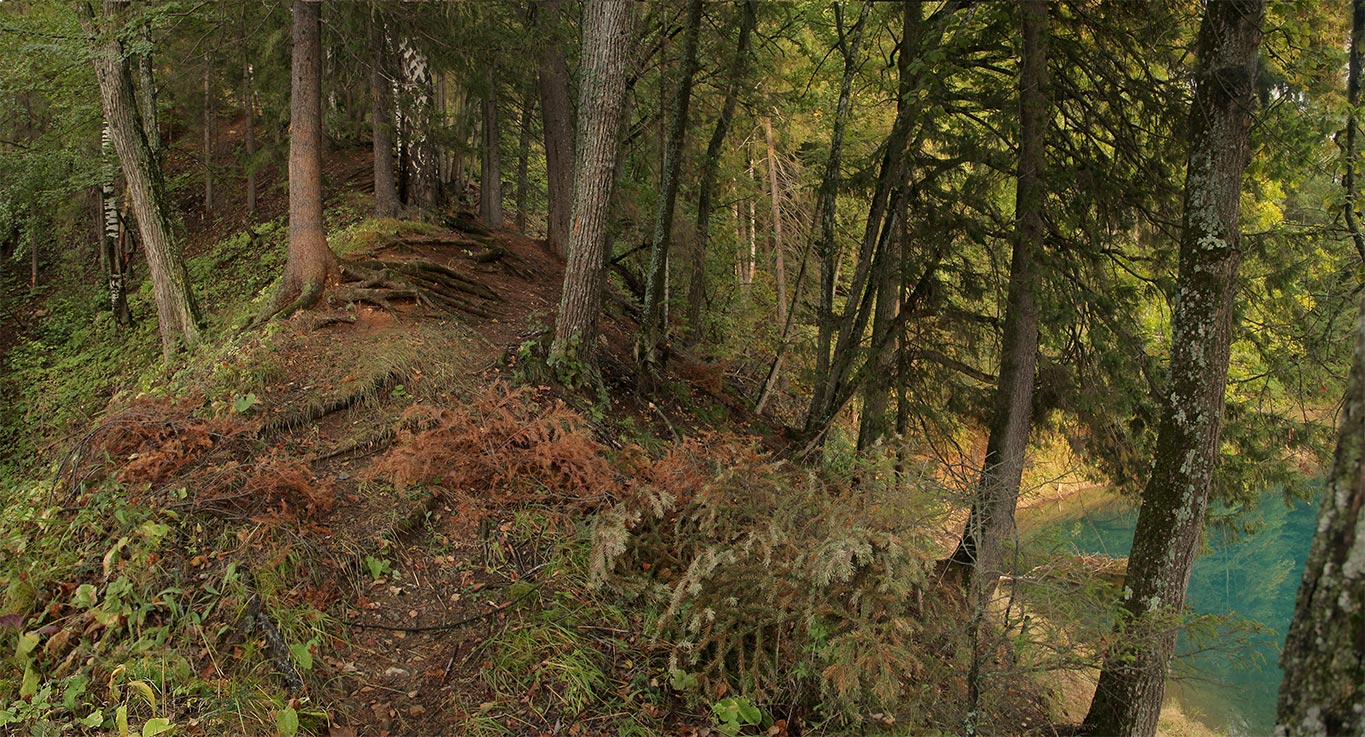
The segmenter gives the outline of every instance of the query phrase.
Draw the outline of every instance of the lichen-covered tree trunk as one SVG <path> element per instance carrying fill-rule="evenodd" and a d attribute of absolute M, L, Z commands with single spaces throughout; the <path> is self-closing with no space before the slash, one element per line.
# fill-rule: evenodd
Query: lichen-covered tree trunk
<path fill-rule="evenodd" d="M 369 32 L 371 59 L 370 79 L 372 143 L 375 201 L 375 216 L 385 218 L 397 217 L 401 208 L 394 166 L 393 111 L 392 84 L 389 73 L 388 48 L 383 22 L 379 17 L 371 17 Z"/>
<path fill-rule="evenodd" d="M 700 339 L 702 334 L 702 313 L 705 302 L 705 263 L 714 203 L 714 192 L 720 158 L 735 111 L 740 82 L 744 75 L 749 53 L 750 37 L 756 21 L 755 0 L 745 0 L 741 5 L 737 44 L 735 54 L 730 66 L 722 105 L 703 160 L 697 193 L 696 239 L 689 264 L 689 283 L 687 309 L 687 343 L 694 344 Z"/>
<path fill-rule="evenodd" d="M 539 53 L 540 68 L 538 77 L 541 101 L 542 132 L 546 159 L 547 191 L 547 246 L 562 258 L 567 258 L 571 219 L 574 205 L 574 188 L 575 144 L 574 117 L 570 97 L 570 78 L 562 44 L 555 43 L 562 21 L 562 0 L 546 0 L 539 7 L 537 24 L 544 38 Z"/>
<path fill-rule="evenodd" d="M 1365 301 L 1362 305 L 1355 337 L 1355 350 L 1342 412 L 1339 437 L 1333 464 L 1320 505 L 1317 532 L 1309 554 L 1281 660 L 1284 673 L 1278 704 L 1278 737 L 1365 736 Z M 1365 50 L 1365 0 L 1354 0 L 1348 87 L 1351 117 L 1347 130 L 1346 204 L 1352 235 L 1359 249 L 1365 251 L 1355 212 L 1356 107 L 1359 103 L 1363 54 Z"/>
<path fill-rule="evenodd" d="M 1208 3 L 1198 38 L 1196 84 L 1191 117 L 1176 303 L 1173 312 L 1170 366 L 1152 473 L 1143 492 L 1117 630 L 1124 640 L 1108 652 L 1085 725 L 1088 734 L 1123 737 L 1151 737 L 1155 732 L 1193 560 L 1197 552 L 1218 455 L 1240 254 L 1240 200 L 1244 173 L 1250 157 L 1248 138 L 1265 0 L 1226 0 Z"/>
<path fill-rule="evenodd" d="M 1284 675 L 1278 702 L 1277 737 L 1324 737 L 1328 735 L 1365 736 L 1365 640 L 1365 302 L 1361 314 L 1358 320 L 1354 356 L 1342 413 L 1339 438 L 1332 467 L 1320 505 L 1317 531 L 1310 551 L 1281 660 Z"/>
<path fill-rule="evenodd" d="M 99 23 L 88 2 L 81 0 L 77 5 L 85 31 L 90 39 L 93 62 L 100 89 L 101 102 L 114 147 L 118 154 L 125 179 L 128 196 L 136 219 L 152 282 L 158 313 L 163 356 L 169 359 L 180 345 L 191 348 L 200 341 L 199 312 L 190 289 L 190 282 L 179 243 L 175 240 L 164 184 L 159 167 L 150 149 L 137 104 L 127 57 L 119 38 L 120 3 L 106 2 Z"/>
<path fill-rule="evenodd" d="M 1351 45 L 1348 56 L 1348 112 L 1343 151 L 1345 201 L 1343 210 L 1350 234 L 1360 257 L 1365 261 L 1365 234 L 1362 230 L 1358 213 L 1358 185 L 1356 181 L 1358 165 L 1359 111 L 1362 77 L 1362 65 L 1365 61 L 1365 2 L 1354 0 L 1352 4 L 1352 30 Z"/>
<path fill-rule="evenodd" d="M 291 107 L 289 161 L 289 241 L 287 261 L 276 304 L 284 317 L 296 309 L 306 309 L 317 302 L 337 268 L 336 258 L 327 243 L 323 215 L 322 170 L 320 2 L 306 0 L 294 0 L 293 36 L 291 66 Z"/>
<path fill-rule="evenodd" d="M 569 374 L 578 369 L 591 370 L 598 336 L 598 320 L 602 305 L 607 256 L 607 215 L 615 178 L 632 32 L 632 2 L 628 0 L 587 0 L 583 11 L 582 76 L 579 100 L 578 141 L 574 175 L 573 215 L 568 244 L 568 256 L 550 361 Z"/>
<path fill-rule="evenodd" d="M 503 222 L 501 164 L 500 123 L 497 95 L 497 79 L 494 65 L 489 63 L 486 76 L 486 88 L 481 102 L 482 118 L 482 146 L 480 196 L 480 212 L 485 224 L 491 228 L 501 228 Z"/>
<path fill-rule="evenodd" d="M 1045 233 L 1044 212 L 1045 190 L 1041 178 L 1045 163 L 1048 120 L 1047 71 L 1048 8 L 1043 0 L 1029 0 L 1022 4 L 1023 53 L 1019 81 L 1020 137 L 1015 210 L 1016 221 L 1001 346 L 1000 368 L 990 421 L 987 448 L 974 501 L 954 561 L 971 566 L 972 588 L 986 600 L 1004 569 L 1002 555 L 1014 523 L 1029 433 L 1039 337 L 1039 322 L 1034 255 L 1041 247 Z"/>
<path fill-rule="evenodd" d="M 702 0 L 689 0 L 683 48 L 682 69 L 674 97 L 674 105 L 669 126 L 647 271 L 643 315 L 636 347 L 636 357 L 642 368 L 642 377 L 659 372 L 662 359 L 661 347 L 667 327 L 664 323 L 665 286 L 678 188 L 679 172 L 686 136 L 693 80 L 697 67 L 697 48 L 702 12 Z"/>
<path fill-rule="evenodd" d="M 107 120 L 102 128 L 101 144 L 104 169 L 100 189 L 102 223 L 101 234 L 101 259 L 105 266 L 111 310 L 120 331 L 132 324 L 132 316 L 127 297 L 128 259 L 120 245 L 120 233 L 121 227 L 115 183 L 117 171 L 110 128 Z"/>
<path fill-rule="evenodd" d="M 135 92 L 140 116 L 143 122 L 144 132 L 152 158 L 158 167 L 161 166 L 162 144 L 159 126 L 158 105 L 153 63 L 151 30 L 148 22 L 143 22 L 140 27 L 140 33 L 145 52 L 137 55 L 138 69 L 138 82 Z"/>

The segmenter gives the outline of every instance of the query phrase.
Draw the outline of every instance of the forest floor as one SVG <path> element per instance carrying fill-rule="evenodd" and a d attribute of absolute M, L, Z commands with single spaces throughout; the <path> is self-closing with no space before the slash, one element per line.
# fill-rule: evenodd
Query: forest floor
<path fill-rule="evenodd" d="M 638 394 L 630 349 L 635 326 L 623 299 L 609 299 L 600 351 L 603 387 L 567 389 L 550 382 L 536 356 L 552 323 L 563 266 L 540 242 L 506 230 L 489 231 L 459 212 L 437 224 L 363 219 L 365 157 L 339 154 L 328 163 L 332 244 L 348 262 L 432 263 L 482 290 L 467 299 L 476 312 L 453 313 L 403 299 L 382 304 L 337 302 L 245 333 L 235 327 L 256 308 L 278 264 L 259 254 L 283 250 L 281 191 L 263 180 L 261 224 L 243 233 L 233 207 L 190 223 L 192 263 L 218 338 L 178 365 L 160 366 L 153 334 L 143 329 L 110 348 L 106 325 L 89 328 L 84 304 L 9 301 L 6 310 L 71 312 L 63 338 L 15 352 L 22 387 L 5 382 L 44 464 L 6 477 L 0 524 L 0 638 L 16 637 L 13 686 L 0 703 L 0 724 L 25 725 L 34 734 L 123 732 L 152 735 L 174 724 L 178 734 L 488 735 L 954 734 L 960 725 L 964 666 L 955 628 L 968 617 L 953 583 L 935 578 L 933 564 L 954 509 L 907 533 L 931 514 L 897 490 L 882 503 L 868 490 L 841 490 L 818 471 L 773 460 L 787 433 L 750 411 L 723 364 L 678 352 L 654 395 Z M 746 636 L 756 649 L 720 655 L 718 669 L 782 684 L 787 698 L 739 695 L 702 664 L 687 665 L 688 642 L 660 635 L 696 566 L 668 536 L 686 528 L 699 536 L 719 510 L 752 516 L 747 529 L 716 528 L 723 544 L 776 531 L 761 565 L 728 569 L 739 591 L 780 609 L 783 590 L 812 588 L 796 568 L 770 572 L 782 556 L 847 545 L 818 523 L 842 515 L 854 498 L 867 506 L 847 522 L 868 535 L 847 552 L 851 577 L 834 577 L 829 596 Z M 986 734 L 1063 735 L 1085 695 L 1086 676 L 1029 675 L 1029 660 L 1009 652 L 1007 632 L 994 652 Z M 868 608 L 848 645 L 810 622 L 830 621 L 880 562 L 903 548 L 900 535 L 922 540 L 908 555 L 922 568 L 903 589 L 893 579 L 879 592 L 909 614 Z M 601 515 L 651 516 L 626 504 L 671 492 L 678 511 L 659 511 L 660 525 L 649 532 L 663 542 L 635 541 L 612 572 L 620 586 L 603 585 Z M 762 653 L 764 631 L 803 636 L 764 676 L 744 652 Z M 711 491 L 702 467 L 738 486 L 723 490 L 731 507 L 692 505 Z M 888 669 L 902 708 L 871 708 L 872 699 Z M 901 650 L 853 638 L 891 630 L 912 633 Z M 21 319 L 0 335 L 5 352 L 26 340 Z M 152 313 L 146 289 L 134 298 L 141 314 Z"/>

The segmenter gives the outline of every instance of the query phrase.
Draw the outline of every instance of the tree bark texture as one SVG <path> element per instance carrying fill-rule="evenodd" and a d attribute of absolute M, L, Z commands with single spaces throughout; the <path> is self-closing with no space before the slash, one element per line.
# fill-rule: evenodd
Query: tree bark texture
<path fill-rule="evenodd" d="M 77 7 L 92 45 L 92 58 L 99 83 L 102 106 L 115 150 L 118 154 L 148 265 L 157 307 L 163 356 L 169 360 L 181 344 L 190 349 L 200 341 L 199 312 L 190 288 L 190 281 L 179 244 L 175 237 L 161 172 L 148 143 L 133 86 L 130 68 L 117 32 L 119 3 L 105 2 L 101 21 L 97 23 L 89 4 L 82 0 Z"/>
<path fill-rule="evenodd" d="M 306 0 L 295 0 L 293 7 L 293 38 L 291 64 L 291 103 L 289 165 L 289 243 L 287 260 L 277 307 L 294 302 L 287 310 L 310 307 L 317 302 L 337 268 L 336 260 L 327 243 L 324 221 L 321 162 L 322 144 L 320 2 Z"/>
<path fill-rule="evenodd" d="M 646 278 L 646 289 L 636 355 L 645 376 L 660 371 L 662 360 L 661 348 L 667 330 L 664 311 L 665 289 L 678 187 L 679 173 L 685 142 L 693 80 L 697 67 L 697 49 L 702 13 L 702 0 L 690 0 L 683 46 L 682 70 L 676 89 L 666 145 Z"/>
<path fill-rule="evenodd" d="M 485 93 L 481 101 L 482 119 L 482 147 L 480 195 L 480 214 L 488 228 L 501 228 L 503 222 L 501 166 L 500 121 L 497 97 L 497 84 L 494 66 L 490 64 L 487 71 Z"/>
<path fill-rule="evenodd" d="M 1365 301 L 1357 324 L 1355 351 L 1343 409 L 1339 437 L 1333 464 L 1320 505 L 1317 530 L 1307 562 L 1281 660 L 1284 675 L 1279 694 L 1276 737 L 1323 737 L 1331 735 L 1358 737 L 1365 734 L 1365 603 Z"/>
<path fill-rule="evenodd" d="M 371 58 L 370 81 L 372 142 L 375 200 L 375 216 L 382 218 L 397 217 L 401 207 L 394 165 L 394 148 L 393 131 L 394 111 L 391 79 L 389 74 L 388 47 L 383 20 L 372 16 L 369 29 Z"/>
<path fill-rule="evenodd" d="M 888 394 L 891 388 L 893 361 L 889 352 L 883 351 L 878 355 L 869 357 L 876 367 L 864 384 L 862 391 L 863 403 L 856 448 L 863 450 L 870 448 L 884 437 L 889 427 L 887 419 Z M 896 248 L 887 250 L 877 274 L 876 295 L 872 323 L 871 344 L 886 344 L 902 298 L 901 289 L 906 244 L 898 237 Z M 903 3 L 902 45 L 898 60 L 898 87 L 897 104 L 898 116 L 905 116 L 909 90 L 913 77 L 910 64 L 923 31 L 922 4 L 914 1 Z M 906 197 L 896 196 L 897 209 L 891 214 L 898 226 L 893 229 L 901 237 L 906 232 L 903 223 L 908 210 Z M 1025 32 L 1026 51 L 1029 38 Z"/>
<path fill-rule="evenodd" d="M 1281 660 L 1284 675 L 1278 699 L 1278 737 L 1316 737 L 1335 734 L 1365 737 L 1365 302 L 1361 302 L 1352 367 L 1344 401 L 1337 449 L 1320 506 L 1317 532 L 1310 551 Z M 1365 253 L 1356 214 L 1355 166 L 1358 106 L 1365 39 L 1365 0 L 1354 0 L 1347 94 L 1351 107 L 1347 133 L 1345 181 L 1348 221 L 1358 249 Z"/>
<path fill-rule="evenodd" d="M 1365 1 L 1352 0 L 1352 30 L 1351 45 L 1348 56 L 1348 114 L 1343 153 L 1344 165 L 1343 185 L 1346 193 L 1344 212 L 1349 231 L 1359 256 L 1365 262 L 1365 234 L 1362 230 L 1358 213 L 1358 185 L 1356 181 L 1358 160 L 1359 114 L 1362 68 L 1365 58 Z"/>
<path fill-rule="evenodd" d="M 206 65 L 203 74 L 203 120 L 202 133 L 203 137 L 204 197 L 204 215 L 207 219 L 212 216 L 212 212 L 215 202 L 215 195 L 213 171 L 214 134 L 215 113 L 211 71 L 206 58 Z"/>
<path fill-rule="evenodd" d="M 820 384 L 830 371 L 830 352 L 834 327 L 834 297 L 837 267 L 837 252 L 835 228 L 836 201 L 841 174 L 842 154 L 845 130 L 851 107 L 852 83 L 858 67 L 863 34 L 870 3 L 864 3 L 857 22 L 841 37 L 840 45 L 844 58 L 844 69 L 831 137 L 830 151 L 817 195 L 815 219 L 819 228 L 815 251 L 821 263 L 821 282 L 817 332 L 816 383 Z"/>
<path fill-rule="evenodd" d="M 578 142 L 575 164 L 573 210 L 567 263 L 550 360 L 571 370 L 573 362 L 591 371 L 598 335 L 598 320 L 602 304 L 608 251 L 607 220 L 619 152 L 619 138 L 632 37 L 631 0 L 587 0 L 583 12 L 582 77 L 579 101 Z"/>
<path fill-rule="evenodd" d="M 111 311 L 120 330 L 131 325 L 132 317 L 127 298 L 127 282 L 129 275 L 128 255 L 122 246 L 118 199 L 115 186 L 118 170 L 109 125 L 106 121 L 102 129 L 101 142 L 104 171 L 101 183 L 100 196 L 102 220 L 101 235 L 101 259 L 105 267 Z"/>
<path fill-rule="evenodd" d="M 152 52 L 148 51 L 137 56 L 138 68 L 138 82 L 135 93 L 140 116 L 142 120 L 148 147 L 157 166 L 161 165 L 162 146 L 157 105 L 157 88 L 155 82 Z M 148 50 L 152 48 L 150 25 L 144 22 L 140 28 L 142 40 Z"/>
<path fill-rule="evenodd" d="M 575 136 L 573 112 L 570 99 L 570 78 L 562 44 L 555 42 L 563 19 L 562 0 L 545 0 L 538 16 L 541 35 L 548 38 L 541 44 L 539 81 L 547 179 L 547 246 L 562 258 L 567 258 L 574 199 Z"/>
<path fill-rule="evenodd" d="M 399 107 L 402 121 L 403 153 L 408 168 L 407 186 L 404 191 L 407 205 L 428 213 L 436 211 L 440 202 L 439 173 L 430 133 L 433 117 L 433 86 L 430 68 L 425 54 L 404 38 L 400 38 L 398 46 L 402 83 L 402 93 Z"/>
<path fill-rule="evenodd" d="M 710 225 L 714 204 L 714 192 L 720 159 L 736 107 L 740 82 L 744 78 L 749 52 L 751 34 L 756 22 L 755 0 L 744 0 L 740 7 L 740 17 L 736 50 L 728 72 L 723 102 L 703 160 L 697 195 L 696 239 L 689 265 L 689 283 L 687 309 L 687 343 L 694 344 L 702 338 L 702 314 L 705 303 L 706 254 L 710 231 Z"/>
<path fill-rule="evenodd" d="M 253 219 L 257 210 L 257 177 L 255 117 L 255 97 L 252 65 L 248 62 L 243 65 L 243 105 L 245 116 L 245 149 L 246 153 L 245 182 L 246 207 L 248 219 Z"/>
<path fill-rule="evenodd" d="M 529 171 L 530 143 L 532 130 L 531 117 L 534 101 L 530 92 L 522 96 L 522 108 L 520 112 L 515 190 L 516 209 L 515 224 L 517 231 L 522 233 L 526 231 L 529 200 Z"/>
<path fill-rule="evenodd" d="M 917 128 L 923 106 L 908 104 L 899 108 L 886 144 L 850 284 L 848 302 L 841 316 L 821 315 L 826 334 L 821 337 L 814 388 L 803 432 L 809 452 L 819 446 L 831 422 L 875 366 L 881 349 L 890 343 L 886 340 L 876 341 L 862 356 L 861 367 L 857 360 L 860 354 L 855 348 L 862 341 L 875 305 L 878 281 L 872 277 L 891 259 L 888 252 L 893 248 L 895 215 L 907 194 L 903 185 L 909 176 L 909 156 L 912 132 Z M 918 55 L 940 46 L 950 17 L 963 6 L 962 2 L 951 0 L 938 8 L 922 25 L 923 31 L 907 38 L 905 46 Z M 907 100 L 928 81 L 927 65 L 921 65 L 920 71 L 899 81 L 898 97 Z M 828 264 L 822 272 L 822 287 L 833 287 L 837 259 Z M 832 339 L 834 349 L 827 354 L 824 349 Z"/>
<path fill-rule="evenodd" d="M 1150 737 L 1154 734 L 1164 694 L 1167 667 L 1172 654 L 1193 560 L 1197 551 L 1217 459 L 1234 316 L 1233 304 L 1240 261 L 1240 199 L 1244 173 L 1250 157 L 1248 138 L 1265 0 L 1227 0 L 1208 4 L 1198 37 L 1196 85 L 1190 121 L 1190 142 L 1169 372 L 1152 473 L 1143 492 L 1117 631 L 1123 631 L 1127 645 L 1107 654 L 1085 727 L 1088 734 L 1127 737 Z"/>
<path fill-rule="evenodd" d="M 1035 294 L 1037 278 L 1033 255 L 1042 248 L 1045 229 L 1043 208 L 1046 194 L 1041 178 L 1045 164 L 1048 120 L 1047 69 L 1048 9 L 1044 0 L 1028 0 L 1022 4 L 1023 53 L 1019 81 L 1020 137 L 1015 209 L 1015 231 L 1001 345 L 1000 367 L 990 420 L 986 454 L 977 487 L 977 494 L 954 559 L 971 567 L 972 590 L 988 600 L 999 577 L 1005 572 L 1003 556 L 1013 528 L 1030 427 L 1039 340 L 1039 312 Z"/>

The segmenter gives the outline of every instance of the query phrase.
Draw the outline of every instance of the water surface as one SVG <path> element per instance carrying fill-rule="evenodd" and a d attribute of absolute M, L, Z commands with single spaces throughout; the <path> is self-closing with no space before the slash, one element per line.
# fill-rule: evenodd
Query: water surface
<path fill-rule="evenodd" d="M 1187 709 L 1212 726 L 1231 735 L 1269 735 L 1273 732 L 1275 704 L 1282 673 L 1278 665 L 1279 650 L 1291 619 L 1300 578 L 1317 522 L 1314 504 L 1286 503 L 1280 490 L 1264 493 L 1257 508 L 1241 517 L 1259 530 L 1251 534 L 1233 534 L 1210 526 L 1207 551 L 1195 561 L 1186 603 L 1198 614 L 1237 615 L 1265 627 L 1266 633 L 1240 635 L 1242 644 L 1191 655 L 1192 649 L 1208 647 L 1212 642 L 1193 643 L 1183 635 L 1178 646 L 1175 672 L 1179 675 L 1171 690 Z M 1128 556 L 1136 519 L 1135 509 L 1117 502 L 1088 510 L 1082 516 L 1057 523 L 1055 532 L 1078 553 Z"/>

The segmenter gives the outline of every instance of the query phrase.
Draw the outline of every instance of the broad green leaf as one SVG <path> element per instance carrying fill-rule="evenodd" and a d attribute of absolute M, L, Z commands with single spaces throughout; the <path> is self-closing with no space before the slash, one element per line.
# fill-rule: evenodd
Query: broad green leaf
<path fill-rule="evenodd" d="M 143 737 L 154 737 L 161 734 L 170 732 L 175 726 L 169 719 L 158 717 L 148 720 L 143 726 L 141 733 Z"/>
<path fill-rule="evenodd" d="M 292 737 L 298 733 L 299 725 L 299 719 L 297 711 L 291 707 L 286 707 L 278 712 L 277 717 L 277 727 L 280 733 L 284 737 Z"/>

